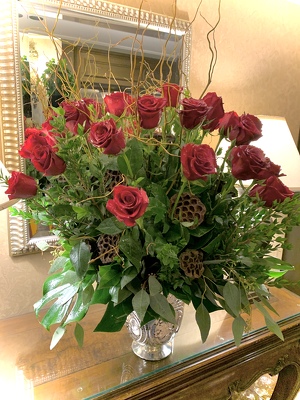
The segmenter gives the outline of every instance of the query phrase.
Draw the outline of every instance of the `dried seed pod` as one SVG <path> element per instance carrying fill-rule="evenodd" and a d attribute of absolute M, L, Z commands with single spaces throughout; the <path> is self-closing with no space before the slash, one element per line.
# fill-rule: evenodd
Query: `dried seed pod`
<path fill-rule="evenodd" d="M 206 208 L 205 206 L 198 197 L 189 193 L 183 193 L 179 199 L 173 217 L 181 222 L 194 223 L 188 228 L 193 229 L 197 228 L 203 221 L 206 212 Z M 177 198 L 177 194 L 172 196 L 170 200 L 171 211 L 172 210 Z"/>
<path fill-rule="evenodd" d="M 106 190 L 107 191 L 112 192 L 115 186 L 124 182 L 124 177 L 119 171 L 111 170 L 107 170 L 104 177 L 104 182 Z"/>
<path fill-rule="evenodd" d="M 185 251 L 180 255 L 179 260 L 180 264 L 180 268 L 184 271 L 185 275 L 191 278 L 196 279 L 201 277 L 203 273 L 204 269 L 203 262 L 203 254 L 200 250 L 190 249 Z"/>
<path fill-rule="evenodd" d="M 102 234 L 104 235 L 100 235 L 97 241 L 97 246 L 99 251 L 100 257 L 99 257 L 102 263 L 105 264 L 111 263 L 113 261 L 114 257 L 118 255 L 119 242 L 120 238 L 119 235 L 114 235 Z"/>

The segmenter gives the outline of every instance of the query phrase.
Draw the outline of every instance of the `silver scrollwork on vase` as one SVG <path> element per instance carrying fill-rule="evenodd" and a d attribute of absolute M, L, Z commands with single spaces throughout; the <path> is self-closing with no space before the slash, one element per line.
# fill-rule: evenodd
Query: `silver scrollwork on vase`
<path fill-rule="evenodd" d="M 133 340 L 132 345 L 132 350 L 136 355 L 145 360 L 155 361 L 164 359 L 171 354 L 173 350 L 174 338 L 180 327 L 182 320 L 184 308 L 184 303 L 173 295 L 169 295 L 168 300 L 175 310 L 175 315 L 176 325 L 161 319 L 153 320 L 141 326 L 141 322 L 136 313 L 137 312 L 133 312 L 127 317 L 126 324 L 129 333 Z"/>

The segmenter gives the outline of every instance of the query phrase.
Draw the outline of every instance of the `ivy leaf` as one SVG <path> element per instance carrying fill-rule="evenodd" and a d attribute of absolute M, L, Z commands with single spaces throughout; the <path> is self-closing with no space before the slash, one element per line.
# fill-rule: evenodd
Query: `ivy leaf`
<path fill-rule="evenodd" d="M 87 208 L 76 206 L 72 206 L 73 209 L 77 216 L 77 217 L 79 220 L 87 216 L 88 214 L 89 216 L 89 210 Z"/>
<path fill-rule="evenodd" d="M 124 274 L 121 279 L 121 289 L 122 289 L 137 276 L 138 273 L 135 267 L 130 267 L 125 269 Z"/>
<path fill-rule="evenodd" d="M 109 293 L 109 287 L 106 288 L 96 289 L 94 292 L 93 296 L 90 303 L 91 305 L 94 304 L 106 304 L 110 301 L 111 297 Z"/>
<path fill-rule="evenodd" d="M 240 312 L 241 308 L 241 295 L 240 291 L 237 286 L 229 282 L 227 282 L 223 289 L 223 296 L 225 301 L 230 309 L 234 314 L 236 316 L 238 316 Z"/>
<path fill-rule="evenodd" d="M 133 309 L 137 314 L 141 322 L 143 320 L 147 310 L 150 303 L 150 297 L 148 293 L 143 289 L 140 290 L 140 291 L 136 293 L 132 300 Z"/>
<path fill-rule="evenodd" d="M 79 278 L 83 278 L 87 271 L 89 267 L 89 262 L 91 258 L 90 248 L 89 247 L 86 243 L 82 241 L 82 242 L 78 243 L 71 249 L 70 254 L 70 259 L 73 266 Z"/>
<path fill-rule="evenodd" d="M 159 293 L 154 296 L 150 296 L 150 306 L 154 312 L 155 312 L 163 319 L 174 324 L 176 324 L 175 316 L 174 315 L 174 311 L 171 306 L 167 300 L 165 296 L 164 296 L 160 293 Z"/>
<path fill-rule="evenodd" d="M 101 222 L 97 229 L 98 229 L 101 233 L 111 235 L 116 235 L 120 233 L 126 228 L 125 223 L 123 228 L 120 224 L 121 223 L 117 224 L 115 217 L 107 218 Z"/>
<path fill-rule="evenodd" d="M 99 288 L 101 289 L 106 288 L 111 288 L 112 286 L 116 286 L 119 284 L 120 278 L 120 274 L 118 269 L 114 268 L 110 265 L 102 265 L 99 272 L 100 278 Z"/>
<path fill-rule="evenodd" d="M 196 312 L 196 321 L 200 330 L 202 342 L 204 343 L 207 339 L 210 329 L 211 325 L 211 321 L 210 314 L 202 302 L 197 309 Z"/>
<path fill-rule="evenodd" d="M 234 337 L 235 345 L 238 347 L 240 345 L 245 328 L 247 324 L 246 323 L 243 318 L 239 315 L 233 321 L 232 326 L 232 330 Z"/>

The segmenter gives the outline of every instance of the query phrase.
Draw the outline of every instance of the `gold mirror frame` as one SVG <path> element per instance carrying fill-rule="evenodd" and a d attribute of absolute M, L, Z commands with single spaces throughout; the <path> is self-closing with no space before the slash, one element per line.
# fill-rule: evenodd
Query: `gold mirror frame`
<path fill-rule="evenodd" d="M 23 119 L 20 65 L 20 57 L 18 23 L 17 0 L 8 0 L 2 4 L 1 11 L 0 38 L 1 42 L 0 53 L 0 100 L 1 160 L 9 171 L 15 170 L 25 172 L 24 160 L 20 158 L 18 151 L 23 142 Z M 175 28 L 185 32 L 182 59 L 182 77 L 185 81 L 180 83 L 186 87 L 188 83 L 190 59 L 191 27 L 187 21 L 173 18 L 129 7 L 101 1 L 87 0 L 44 0 L 42 4 L 62 9 L 69 10 L 80 13 L 86 13 L 98 17 L 107 17 L 120 22 L 125 21 L 137 24 L 154 25 L 161 28 L 169 28 L 171 24 Z M 48 236 L 35 239 L 30 239 L 28 222 L 17 216 L 9 215 L 8 224 L 10 251 L 10 256 L 17 256 L 40 251 L 37 243 L 42 240 L 54 245 L 57 239 L 53 236 Z M 26 211 L 26 204 L 23 200 L 15 206 Z"/>

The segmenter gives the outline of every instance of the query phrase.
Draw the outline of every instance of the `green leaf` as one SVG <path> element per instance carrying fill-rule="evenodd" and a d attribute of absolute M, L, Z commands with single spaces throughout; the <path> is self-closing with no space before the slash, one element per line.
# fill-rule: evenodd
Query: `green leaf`
<path fill-rule="evenodd" d="M 110 217 L 112 218 L 107 218 L 101 222 L 97 229 L 102 233 L 104 234 L 113 235 L 111 236 L 116 235 L 120 233 L 126 228 L 125 223 L 123 228 L 121 227 L 120 226 L 120 222 L 117 226 L 116 218 L 114 217 Z"/>
<path fill-rule="evenodd" d="M 268 329 L 272 332 L 282 340 L 284 340 L 284 338 L 279 326 L 272 318 L 268 312 L 263 306 L 263 305 L 255 300 L 253 300 L 254 305 L 257 307 L 257 308 L 263 315 Z"/>
<path fill-rule="evenodd" d="M 142 248 L 140 243 L 135 240 L 129 235 L 124 235 L 120 240 L 119 248 L 133 265 L 139 270 L 141 265 L 141 260 L 144 254 L 144 252 Z"/>
<path fill-rule="evenodd" d="M 84 346 L 83 345 L 84 337 L 84 330 L 80 324 L 78 323 L 77 322 L 74 330 L 74 334 L 77 342 L 80 347 Z"/>
<path fill-rule="evenodd" d="M 44 281 L 43 290 L 43 295 L 44 295 L 56 288 L 63 282 L 65 275 L 64 273 L 58 273 L 50 276 Z M 65 283 L 67 283 L 66 281 Z"/>
<path fill-rule="evenodd" d="M 142 143 L 135 139 L 135 138 L 127 142 L 127 146 L 125 152 L 118 156 L 118 166 L 121 173 L 132 178 L 135 178 L 141 169 L 143 165 L 143 156 Z"/>
<path fill-rule="evenodd" d="M 233 321 L 232 326 L 232 330 L 234 337 L 235 345 L 238 346 L 240 345 L 245 328 L 247 325 L 243 318 L 241 316 L 237 316 Z"/>
<path fill-rule="evenodd" d="M 159 293 L 154 296 L 150 296 L 150 306 L 153 310 L 155 312 L 163 319 L 174 324 L 176 324 L 176 322 L 173 308 L 171 306 L 167 300 L 165 296 L 164 296 L 160 293 Z"/>
<path fill-rule="evenodd" d="M 52 338 L 50 346 L 50 350 L 52 350 L 60 340 L 62 338 L 66 331 L 66 328 L 59 326 L 55 331 L 52 337 Z"/>
<path fill-rule="evenodd" d="M 49 243 L 43 240 L 39 240 L 36 244 L 36 245 L 41 251 L 45 251 L 48 250 L 50 246 L 49 247 Z"/>
<path fill-rule="evenodd" d="M 61 323 L 68 311 L 70 305 L 72 301 L 71 297 L 69 300 L 62 304 L 59 298 L 49 309 L 43 318 L 41 322 L 41 323 L 48 331 L 50 328 L 50 326 L 56 324 Z"/>
<path fill-rule="evenodd" d="M 221 234 L 220 234 L 210 241 L 207 245 L 202 248 L 203 251 L 209 254 L 213 254 L 218 247 L 220 243 L 221 239 Z"/>
<path fill-rule="evenodd" d="M 118 269 L 118 268 L 113 267 L 110 265 L 103 265 L 102 267 L 101 265 L 99 272 L 100 278 L 99 287 L 100 289 L 107 288 L 111 288 L 112 286 L 116 286 L 119 284 L 120 280 L 120 273 Z"/>
<path fill-rule="evenodd" d="M 210 329 L 211 325 L 211 321 L 210 314 L 207 310 L 203 303 L 201 303 L 197 309 L 196 312 L 196 321 L 199 327 L 201 335 L 202 342 L 204 343 L 207 339 Z"/>
<path fill-rule="evenodd" d="M 70 261 L 68 257 L 61 256 L 57 258 L 56 258 L 52 264 L 49 271 L 49 274 L 51 274 L 59 270 L 61 270 L 65 268 L 65 267 L 69 262 Z"/>
<path fill-rule="evenodd" d="M 148 293 L 143 289 L 140 290 L 140 291 L 136 293 L 132 300 L 133 309 L 137 314 L 141 322 L 143 320 L 147 310 L 150 303 L 150 297 Z"/>
<path fill-rule="evenodd" d="M 107 288 L 103 288 L 99 289 L 99 288 L 95 290 L 92 298 L 90 304 L 106 304 L 110 301 L 111 297 L 109 293 L 109 287 Z"/>
<path fill-rule="evenodd" d="M 148 279 L 150 295 L 152 296 L 156 296 L 155 295 L 162 292 L 162 287 L 160 283 L 155 277 L 156 276 L 150 275 Z"/>
<path fill-rule="evenodd" d="M 106 310 L 101 320 L 93 332 L 116 332 L 121 330 L 125 322 L 128 315 L 133 311 L 131 301 L 127 302 L 123 302 L 114 306 L 114 302 L 109 302 L 107 306 Z"/>
<path fill-rule="evenodd" d="M 77 216 L 77 217 L 79 220 L 87 216 L 90 212 L 88 208 L 80 207 L 76 206 L 72 206 L 73 209 Z"/>
<path fill-rule="evenodd" d="M 121 279 L 121 287 L 122 289 L 137 276 L 138 273 L 135 267 L 129 267 L 124 270 L 124 274 Z"/>
<path fill-rule="evenodd" d="M 76 321 L 77 322 L 81 320 L 86 314 L 89 308 L 89 302 L 90 298 L 88 298 L 89 296 L 88 296 L 84 298 L 83 293 L 84 293 L 82 290 L 78 292 L 77 297 L 77 298 L 64 323 L 64 326 L 68 324 Z M 90 297 L 91 297 L 91 293 L 90 292 Z"/>
<path fill-rule="evenodd" d="M 64 284 L 66 285 L 63 285 L 53 289 L 45 294 L 39 301 L 34 304 L 34 309 L 37 316 L 39 312 L 48 302 L 50 302 L 59 297 L 66 289 L 70 287 L 70 285 L 68 284 Z"/>
<path fill-rule="evenodd" d="M 234 314 L 236 316 L 238 316 L 240 312 L 241 308 L 241 294 L 239 289 L 236 285 L 229 282 L 227 282 L 223 289 L 223 296 L 225 301 L 230 309 Z"/>
<path fill-rule="evenodd" d="M 89 268 L 89 262 L 91 258 L 90 248 L 86 243 L 82 241 L 74 246 L 71 250 L 70 255 L 70 259 L 79 278 L 83 278 Z"/>

